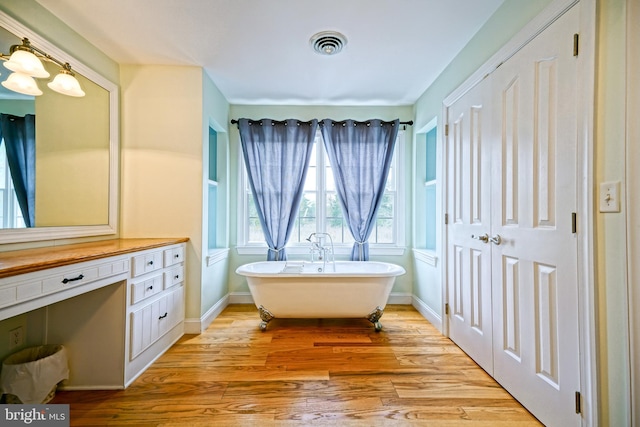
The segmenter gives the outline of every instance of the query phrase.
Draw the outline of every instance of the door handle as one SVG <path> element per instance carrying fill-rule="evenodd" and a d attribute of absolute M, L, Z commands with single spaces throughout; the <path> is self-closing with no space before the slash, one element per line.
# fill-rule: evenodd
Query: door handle
<path fill-rule="evenodd" d="M 480 240 L 481 241 L 488 244 L 489 238 L 488 234 L 484 233 L 486 234 L 480 236 L 472 235 L 470 236 L 474 239 Z"/>
<path fill-rule="evenodd" d="M 489 238 L 489 241 L 495 244 L 495 245 L 499 245 L 502 243 L 502 239 L 500 235 L 496 234 L 496 235 Z"/>

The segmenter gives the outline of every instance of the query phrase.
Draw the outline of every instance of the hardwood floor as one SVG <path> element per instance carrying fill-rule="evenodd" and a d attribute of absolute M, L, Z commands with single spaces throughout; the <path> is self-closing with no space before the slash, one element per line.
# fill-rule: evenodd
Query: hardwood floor
<path fill-rule="evenodd" d="M 540 426 L 539 422 L 457 347 L 444 337 L 411 306 L 388 305 L 382 318 L 383 330 L 377 334 L 366 319 L 274 319 L 264 333 L 258 329 L 259 315 L 253 305 L 232 305 L 227 308 L 202 335 L 186 335 L 160 358 L 126 390 L 110 391 L 59 391 L 52 403 L 70 403 L 72 426 L 112 425 L 160 426 L 278 426 L 311 425 L 350 426 Z"/>

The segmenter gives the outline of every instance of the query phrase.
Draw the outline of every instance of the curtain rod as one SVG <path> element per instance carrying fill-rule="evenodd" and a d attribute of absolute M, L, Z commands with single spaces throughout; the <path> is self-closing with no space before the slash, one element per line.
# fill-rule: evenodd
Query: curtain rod
<path fill-rule="evenodd" d="M 407 125 L 411 126 L 413 125 L 413 121 L 402 121 L 398 123 L 401 125 Z M 237 124 L 239 120 L 235 119 L 231 119 L 231 124 Z M 276 123 L 283 123 L 286 121 L 282 120 L 280 121 L 276 120 L 272 120 Z M 302 123 L 311 123 L 308 121 L 299 121 Z M 257 121 L 260 121 L 261 119 L 257 120 L 249 120 L 255 122 Z M 362 122 L 366 122 L 368 120 L 366 120 Z"/>

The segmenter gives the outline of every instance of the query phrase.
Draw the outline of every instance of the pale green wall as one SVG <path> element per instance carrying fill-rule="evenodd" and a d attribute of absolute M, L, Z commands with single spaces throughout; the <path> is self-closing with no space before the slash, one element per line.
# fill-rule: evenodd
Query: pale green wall
<path fill-rule="evenodd" d="M 208 193 L 207 189 L 209 172 L 208 132 L 209 126 L 217 132 L 217 180 L 218 184 L 217 197 L 216 227 L 217 231 L 217 248 L 229 248 L 229 216 L 229 187 L 230 179 L 229 146 L 229 104 L 209 76 L 203 72 L 204 96 L 202 130 L 203 134 L 203 192 L 202 251 L 205 261 L 208 250 Z M 228 291 L 227 283 L 229 272 L 228 259 L 223 259 L 208 267 L 206 262 L 202 262 L 201 299 L 200 315 L 204 314 L 227 295 Z"/>

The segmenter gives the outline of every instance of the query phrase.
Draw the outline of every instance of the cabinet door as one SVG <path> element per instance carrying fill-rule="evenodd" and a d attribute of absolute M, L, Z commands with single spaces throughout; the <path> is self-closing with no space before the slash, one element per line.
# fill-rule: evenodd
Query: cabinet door
<path fill-rule="evenodd" d="M 138 356 L 160 338 L 181 322 L 184 318 L 184 289 L 182 285 L 167 292 L 160 298 L 146 305 L 131 313 L 131 360 Z"/>
<path fill-rule="evenodd" d="M 131 359 L 133 359 L 145 350 L 152 342 L 152 327 L 153 319 L 152 312 L 153 304 L 149 304 L 136 311 L 131 313 Z"/>
<path fill-rule="evenodd" d="M 169 330 L 184 320 L 184 286 L 179 286 L 173 291 L 168 295 L 168 310 L 170 318 L 169 320 L 170 326 Z"/>

